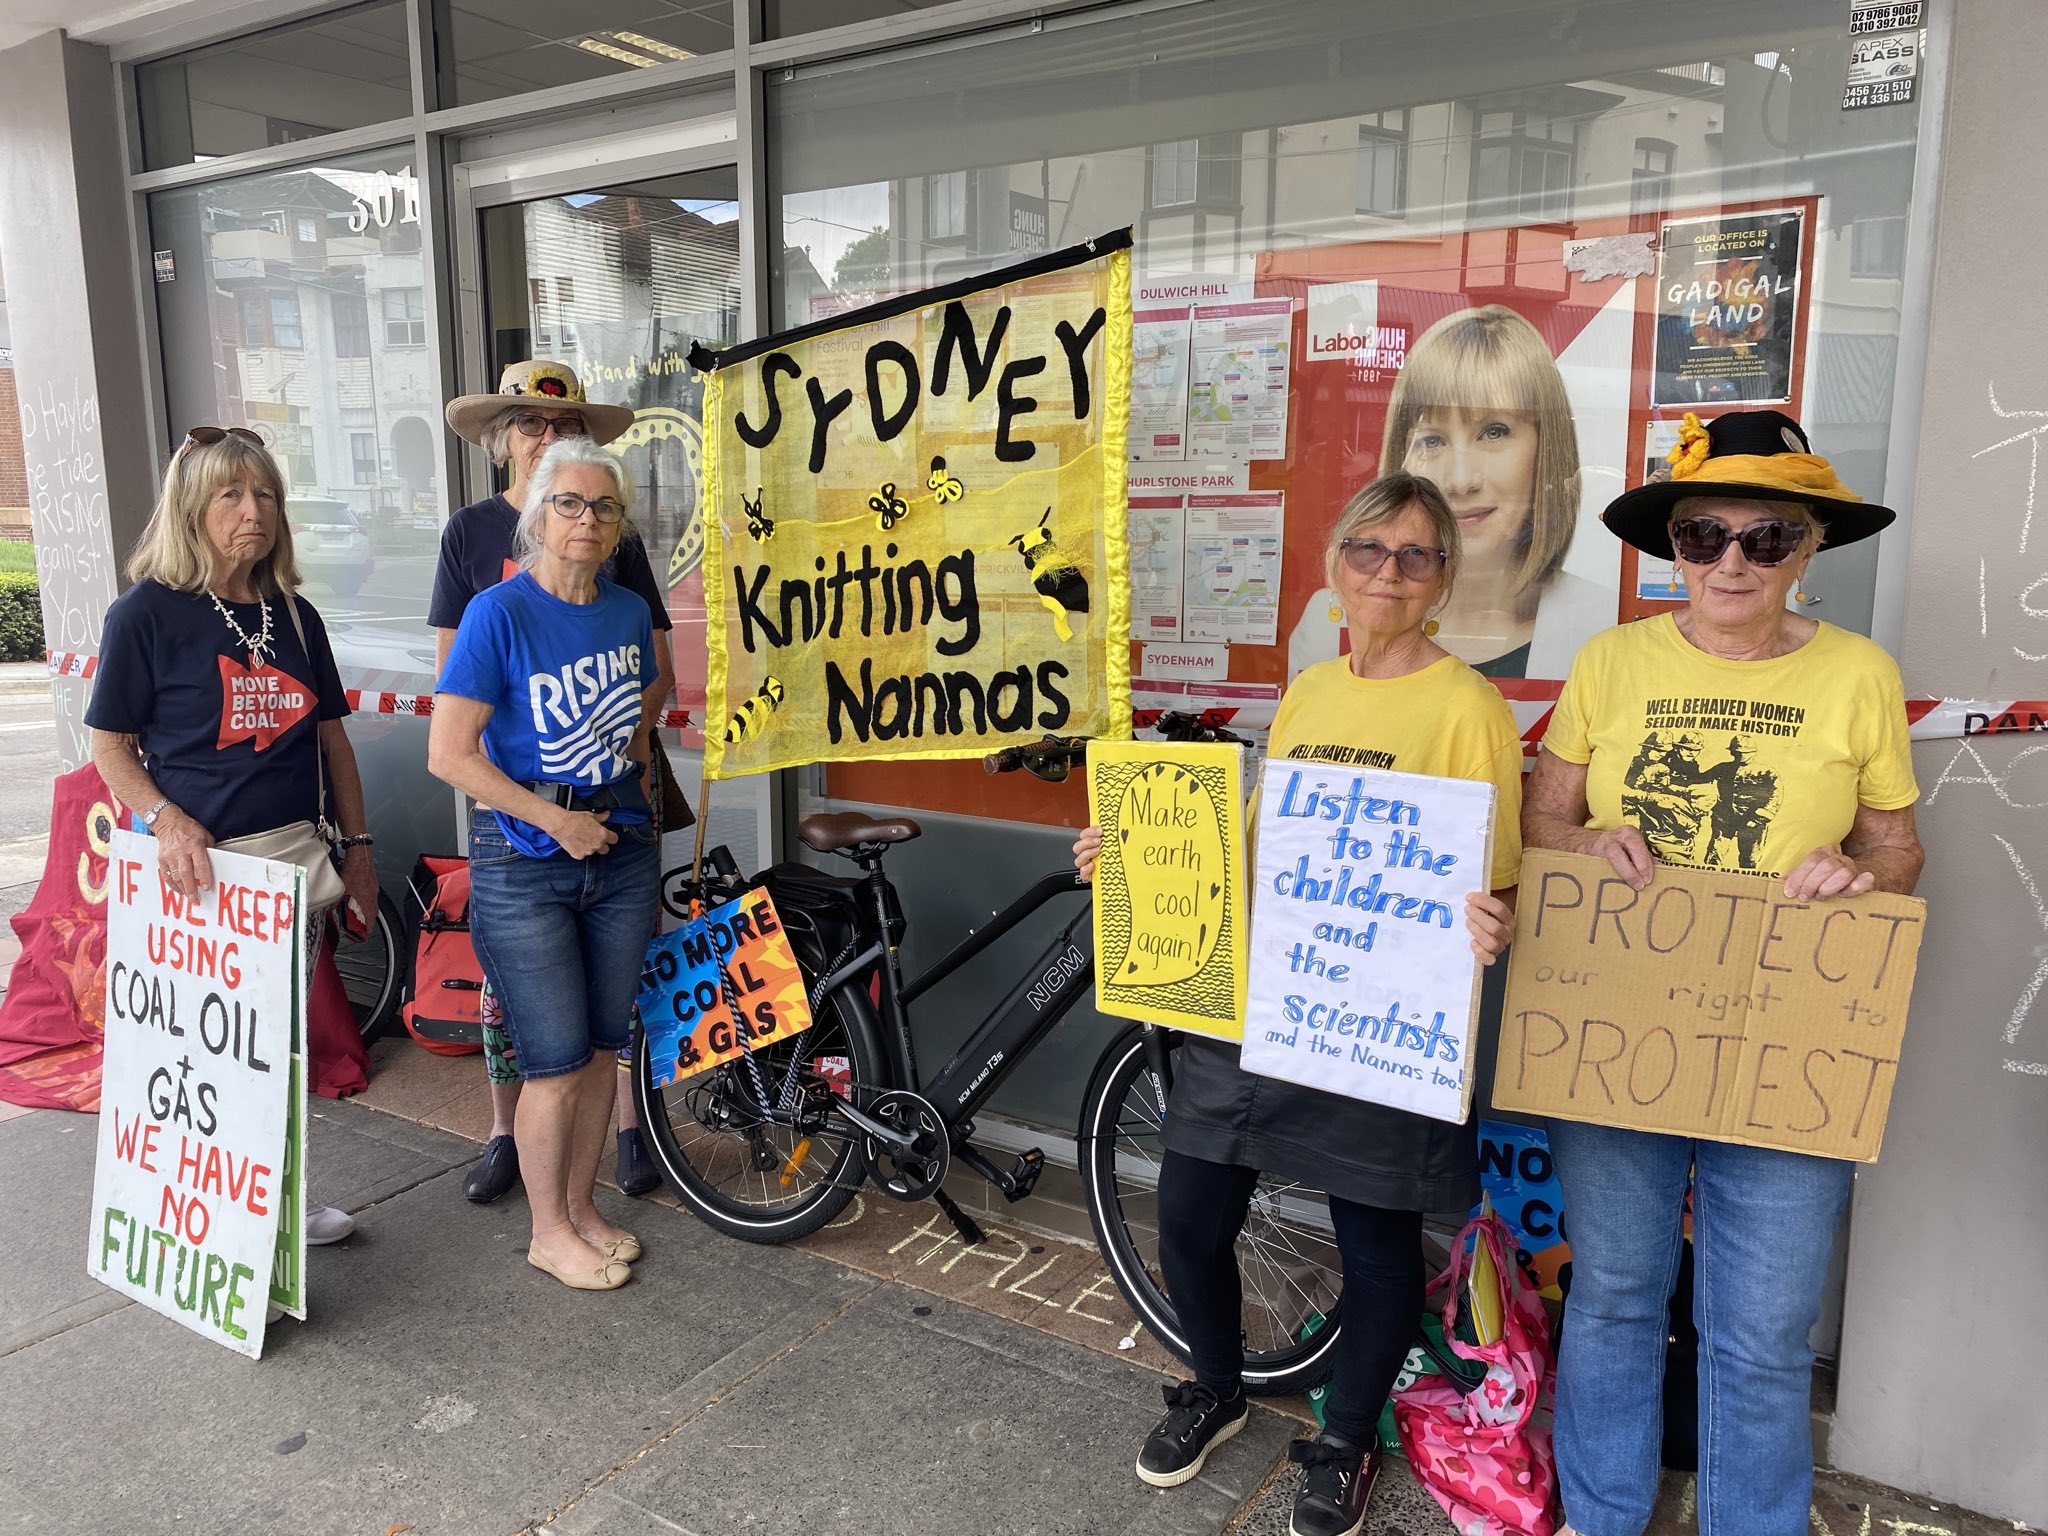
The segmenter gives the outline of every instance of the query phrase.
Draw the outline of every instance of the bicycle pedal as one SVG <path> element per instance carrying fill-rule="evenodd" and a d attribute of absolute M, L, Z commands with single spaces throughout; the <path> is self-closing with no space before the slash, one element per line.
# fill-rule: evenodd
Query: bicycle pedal
<path fill-rule="evenodd" d="M 964 1144 L 959 1147 L 956 1155 L 1002 1193 L 1008 1202 L 1016 1203 L 1030 1196 L 1044 1168 L 1045 1160 L 1043 1151 L 1034 1147 L 1020 1154 L 1013 1168 L 1007 1171 L 1000 1168 L 980 1149 Z"/>

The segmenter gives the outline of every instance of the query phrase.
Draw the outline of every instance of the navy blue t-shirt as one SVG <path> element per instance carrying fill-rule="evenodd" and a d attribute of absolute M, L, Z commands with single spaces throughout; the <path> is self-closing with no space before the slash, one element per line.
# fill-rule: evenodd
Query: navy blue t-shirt
<path fill-rule="evenodd" d="M 206 594 L 180 593 L 147 579 L 130 588 L 107 609 L 96 681 L 85 716 L 88 727 L 137 737 L 146 768 L 164 796 L 222 841 L 318 817 L 318 721 L 341 719 L 350 712 L 322 621 L 310 603 L 296 599 L 307 642 L 303 648 L 282 598 L 270 598 L 272 646 L 259 670 Z M 263 604 L 227 603 L 236 623 L 252 638 L 261 632 Z"/>
<path fill-rule="evenodd" d="M 470 600 L 519 571 L 511 552 L 520 511 L 501 494 L 459 510 L 444 528 L 427 621 L 434 628 L 458 629 Z M 647 605 L 653 627 L 664 631 L 672 627 L 663 592 L 650 566 L 643 542 L 636 537 L 623 539 L 599 575 L 639 595 Z"/>
<path fill-rule="evenodd" d="M 641 771 L 625 753 L 640 723 L 644 691 L 657 677 L 652 626 L 644 603 L 620 586 L 599 578 L 594 602 L 574 604 L 545 591 L 531 573 L 523 571 L 472 599 L 454 640 L 436 690 L 480 701 L 493 707 L 482 737 L 488 759 L 516 783 L 570 784 L 588 790 L 624 781 Z M 500 811 L 496 818 L 509 843 L 533 857 L 546 857 L 560 850 L 554 838 L 536 826 Z M 646 810 L 614 810 L 608 820 L 621 825 L 647 821 Z"/>

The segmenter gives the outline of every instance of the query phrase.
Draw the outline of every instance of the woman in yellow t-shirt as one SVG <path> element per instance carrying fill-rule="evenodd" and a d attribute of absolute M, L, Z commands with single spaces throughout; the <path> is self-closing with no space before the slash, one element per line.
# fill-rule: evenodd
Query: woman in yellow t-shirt
<path fill-rule="evenodd" d="M 1804 902 L 1874 890 L 1911 893 L 1925 858 L 1914 827 L 1915 787 L 1899 669 L 1873 641 L 1788 611 L 1787 600 L 1816 552 L 1878 533 L 1895 514 L 1859 500 L 1780 411 L 1729 412 L 1705 427 L 1688 414 L 1671 478 L 1624 494 L 1602 518 L 1628 544 L 1682 566 L 1686 608 L 1598 635 L 1575 660 L 1526 792 L 1525 844 L 1603 857 L 1637 890 L 1650 885 L 1658 862 L 1754 874 Z M 1812 1357 L 1808 1343 L 1854 1165 L 1816 1156 L 1558 1120 L 1549 1132 L 1569 1224 L 1574 1264 L 1558 1371 L 1555 1441 L 1565 1519 L 1580 1536 L 1636 1536 L 1646 1528 L 1658 1482 L 1667 1309 L 1681 1252 L 1683 1199 L 1690 1170 L 1700 1363 L 1698 1499 L 1702 1526 L 1730 1536 L 1804 1536 L 1813 1474 L 1808 1422 Z"/>
<path fill-rule="evenodd" d="M 1246 1073 L 1236 1044 L 1189 1035 L 1183 1042 L 1165 1121 L 1157 1203 L 1162 1272 L 1189 1345 L 1196 1378 L 1166 1389 L 1168 1410 L 1140 1451 L 1137 1475 L 1157 1487 L 1178 1486 L 1199 1474 L 1208 1450 L 1244 1424 L 1242 1289 L 1235 1248 L 1257 1178 L 1266 1172 L 1327 1193 L 1343 1270 L 1343 1323 L 1324 1433 L 1293 1448 L 1304 1474 L 1291 1525 L 1302 1536 L 1346 1536 L 1359 1530 L 1380 1456 L 1375 1427 L 1410 1342 L 1423 1299 L 1422 1223 L 1425 1212 L 1465 1216 L 1478 1197 L 1476 1142 L 1471 1128 Z M 1459 526 L 1442 493 L 1428 480 L 1399 473 L 1369 483 L 1341 511 L 1326 551 L 1327 578 L 1348 611 L 1352 652 L 1308 668 L 1288 687 L 1270 732 L 1270 755 L 1491 782 L 1498 794 L 1490 893 L 1468 897 L 1466 920 L 1474 951 L 1490 964 L 1509 942 L 1520 851 L 1521 743 L 1508 707 L 1489 682 L 1430 638 L 1430 615 L 1449 601 L 1460 558 Z M 1090 877 L 1101 842 L 1100 828 L 1088 828 L 1075 846 L 1077 866 Z"/>

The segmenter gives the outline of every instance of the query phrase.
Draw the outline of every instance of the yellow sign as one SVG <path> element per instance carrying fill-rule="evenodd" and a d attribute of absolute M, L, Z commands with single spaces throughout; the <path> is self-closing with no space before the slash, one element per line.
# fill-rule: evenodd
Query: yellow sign
<path fill-rule="evenodd" d="M 704 397 L 705 585 L 710 663 L 705 735 L 707 773 L 723 778 L 824 760 L 975 757 L 1043 734 L 1128 736 L 1130 714 L 1125 440 L 1130 364 L 1129 232 L 1056 254 L 691 361 L 709 374 Z"/>
<path fill-rule="evenodd" d="M 1240 746 L 1228 744 L 1166 744 L 1095 741 L 1089 747 L 1090 818 L 1103 829 L 1103 846 L 1094 881 L 1097 1006 L 1101 1011 L 1235 1040 L 1242 1037 L 1247 966 Z"/>

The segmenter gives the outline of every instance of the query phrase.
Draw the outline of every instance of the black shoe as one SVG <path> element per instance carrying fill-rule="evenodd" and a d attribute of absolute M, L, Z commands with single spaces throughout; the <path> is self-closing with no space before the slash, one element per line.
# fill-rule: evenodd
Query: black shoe
<path fill-rule="evenodd" d="M 520 1179 L 516 1143 L 511 1135 L 491 1137 L 482 1157 L 471 1171 L 464 1188 L 465 1197 L 472 1203 L 489 1204 L 504 1196 Z"/>
<path fill-rule="evenodd" d="M 642 1131 L 636 1127 L 619 1131 L 617 1138 L 616 1181 L 621 1192 L 629 1196 L 640 1196 L 658 1188 L 663 1180 L 647 1147 Z"/>
<path fill-rule="evenodd" d="M 1289 1459 L 1304 1468 L 1303 1482 L 1294 1502 L 1290 1524 L 1290 1536 L 1357 1536 L 1364 1528 L 1367 1504 L 1379 1471 L 1381 1452 L 1376 1443 L 1366 1451 L 1325 1432 L 1310 1440 L 1296 1440 L 1289 1446 Z"/>
<path fill-rule="evenodd" d="M 1150 1485 L 1163 1488 L 1179 1486 L 1199 1475 L 1210 1450 L 1235 1435 L 1248 1422 L 1249 1404 L 1241 1388 L 1229 1402 L 1220 1401 L 1210 1388 L 1189 1380 L 1162 1388 L 1168 1412 L 1151 1431 L 1136 1463 L 1137 1476 Z"/>

